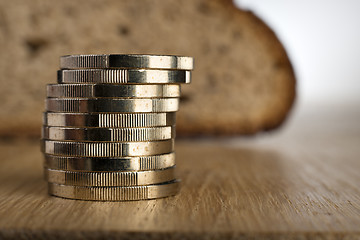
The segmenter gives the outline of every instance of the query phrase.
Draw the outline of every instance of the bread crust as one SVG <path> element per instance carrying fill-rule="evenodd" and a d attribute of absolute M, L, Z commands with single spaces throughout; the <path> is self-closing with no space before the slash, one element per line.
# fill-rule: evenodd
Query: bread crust
<path fill-rule="evenodd" d="M 246 22 L 239 28 L 242 33 L 242 38 L 252 38 L 258 42 L 238 42 L 239 46 L 257 48 L 262 47 L 263 51 L 254 61 L 260 60 L 264 52 L 269 56 L 269 61 L 265 62 L 269 70 L 261 75 L 267 82 L 261 81 L 263 80 L 255 76 L 257 71 L 262 71 L 262 65 L 256 66 L 252 63 L 243 60 L 243 67 L 244 71 L 234 68 L 234 66 L 228 68 L 227 71 L 233 71 L 237 78 L 233 82 L 237 81 L 229 91 L 217 100 L 223 103 L 213 107 L 213 112 L 217 117 L 212 116 L 210 113 L 198 118 L 203 120 L 194 123 L 193 116 L 187 109 L 186 103 L 192 104 L 189 99 L 194 96 L 196 90 L 190 94 L 185 91 L 191 88 L 193 90 L 197 88 L 193 86 L 188 87 L 183 92 L 185 103 L 182 102 L 180 113 L 178 115 L 178 136 L 219 135 L 251 135 L 262 131 L 266 131 L 275 129 L 282 125 L 287 118 L 294 103 L 296 95 L 296 79 L 292 65 L 284 48 L 274 32 L 259 18 L 253 12 L 237 9 L 230 0 L 216 0 L 211 2 L 217 6 L 219 17 L 226 18 L 230 18 L 240 24 Z M 256 93 L 257 88 L 268 88 L 267 94 Z M 226 95 L 239 94 L 238 99 L 227 99 Z M 256 86 L 250 86 L 245 84 L 253 84 L 255 80 L 263 83 Z M 251 105 L 252 102 L 260 98 L 257 104 Z M 193 85 L 200 80 L 194 77 Z M 203 100 L 206 104 L 211 105 L 211 101 Z M 211 81 L 220 82 L 221 77 Z M 199 116 L 202 112 L 200 111 L 194 111 Z M 203 75 L 197 71 L 194 75 Z M 242 85 L 248 89 L 241 89 Z M 236 106 L 237 101 L 241 106 Z M 214 93 L 214 95 L 219 95 L 219 93 Z M 223 113 L 227 110 L 226 114 Z"/>

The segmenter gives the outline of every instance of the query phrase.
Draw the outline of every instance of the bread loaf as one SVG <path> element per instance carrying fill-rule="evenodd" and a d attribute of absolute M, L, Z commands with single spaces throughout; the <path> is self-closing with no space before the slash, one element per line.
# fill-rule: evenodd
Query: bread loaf
<path fill-rule="evenodd" d="M 284 49 L 272 30 L 251 12 L 237 9 L 230 0 L 144 0 L 138 1 L 126 0 L 122 1 L 110 0 L 101 1 L 91 0 L 38 1 L 15 0 L 0 2 L 0 48 L 1 52 L 0 65 L 0 135 L 40 135 L 41 121 L 41 113 L 44 109 L 45 85 L 56 82 L 56 71 L 59 67 L 59 56 L 69 54 L 139 53 L 150 54 L 172 54 L 193 56 L 195 60 L 195 69 L 191 84 L 182 88 L 182 99 L 177 121 L 178 135 L 218 135 L 251 134 L 279 126 L 285 119 L 293 103 L 295 95 L 295 79 L 292 67 Z"/>

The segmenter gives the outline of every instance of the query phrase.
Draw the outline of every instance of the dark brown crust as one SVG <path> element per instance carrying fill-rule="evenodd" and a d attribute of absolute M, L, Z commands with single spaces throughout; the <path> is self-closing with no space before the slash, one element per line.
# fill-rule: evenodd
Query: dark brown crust
<path fill-rule="evenodd" d="M 260 132 L 273 130 L 281 126 L 287 119 L 291 111 L 290 111 L 295 101 L 296 95 L 296 79 L 293 67 L 283 46 L 273 30 L 264 22 L 252 12 L 239 9 L 235 6 L 231 0 L 218 0 L 223 2 L 230 14 L 238 15 L 245 14 L 251 21 L 255 22 L 259 30 L 262 34 L 267 36 L 268 43 L 272 45 L 273 51 L 277 54 L 281 55 L 281 67 L 287 70 L 288 76 L 287 97 L 284 101 L 282 109 L 278 109 L 277 113 L 264 120 L 261 124 L 254 125 L 250 123 L 246 125 L 242 124 L 230 127 L 221 125 L 215 125 L 210 128 L 204 128 L 203 126 L 189 125 L 181 124 L 177 126 L 177 136 L 181 137 L 208 136 L 223 136 L 246 135 L 252 135 Z"/>
<path fill-rule="evenodd" d="M 285 106 L 283 110 L 284 111 L 280 111 L 278 117 L 274 119 L 270 119 L 262 128 L 258 128 L 248 132 L 244 132 L 244 134 L 253 134 L 259 131 L 267 130 L 265 131 L 271 130 L 277 128 L 282 125 L 287 118 L 291 111 L 290 111 L 295 101 L 296 95 L 296 79 L 293 67 L 287 54 L 285 49 L 276 35 L 273 30 L 269 27 L 258 17 L 252 12 L 248 11 L 248 15 L 256 21 L 257 21 L 259 26 L 261 26 L 263 31 L 271 38 L 272 38 L 274 43 L 276 43 L 276 51 L 281 54 L 283 62 L 282 63 L 283 67 L 286 68 L 289 74 L 288 83 L 289 84 L 287 94 L 288 92 L 288 99 L 285 100 Z"/>

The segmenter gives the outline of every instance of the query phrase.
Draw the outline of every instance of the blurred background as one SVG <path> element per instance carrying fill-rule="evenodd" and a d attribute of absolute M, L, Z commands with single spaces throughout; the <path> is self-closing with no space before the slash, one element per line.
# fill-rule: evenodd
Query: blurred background
<path fill-rule="evenodd" d="M 337 122 L 356 121 L 360 115 L 360 82 L 360 69 L 357 65 L 360 61 L 359 1 L 349 0 L 344 3 L 323 0 L 298 2 L 281 0 L 234 0 L 237 7 L 254 12 L 275 32 L 276 36 L 260 21 L 249 12 L 236 10 L 231 0 L 161 1 L 93 1 L 25 1 L 0 1 L 0 49 L 2 53 L 0 60 L 0 109 L 0 135 L 28 135 L 39 137 L 41 125 L 41 113 L 44 109 L 45 84 L 55 83 L 59 56 L 67 54 L 111 53 L 144 53 L 190 55 L 195 57 L 195 68 L 192 85 L 183 87 L 183 98 L 191 101 L 182 101 L 177 126 L 180 135 L 246 135 L 278 128 L 284 122 L 296 127 L 295 119 L 314 117 L 326 109 L 329 115 L 323 118 L 330 119 L 344 115 L 346 107 L 346 119 Z M 286 52 L 290 59 L 296 75 L 296 100 L 293 106 L 294 82 L 292 69 L 287 59 Z"/>
<path fill-rule="evenodd" d="M 360 13 L 360 2 L 355 0 L 339 1 L 311 0 L 299 1 L 273 0 L 235 0 L 235 4 L 239 7 L 253 11 L 267 23 L 275 32 L 285 47 L 294 67 L 297 76 L 298 104 L 313 105 L 313 104 L 330 106 L 339 105 L 353 105 L 360 106 L 360 44 Z"/>

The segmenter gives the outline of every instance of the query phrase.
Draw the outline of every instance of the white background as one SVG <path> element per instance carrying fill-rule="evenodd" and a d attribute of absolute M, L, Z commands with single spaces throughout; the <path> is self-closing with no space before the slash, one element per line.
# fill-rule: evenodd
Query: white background
<path fill-rule="evenodd" d="M 318 104 L 345 105 L 355 105 L 360 107 L 360 1 L 352 0 L 341 1 L 309 0 L 298 1 L 290 0 L 235 0 L 236 5 L 254 12 L 268 24 L 275 32 L 284 45 L 294 66 L 298 81 L 298 104 L 304 105 Z"/>

